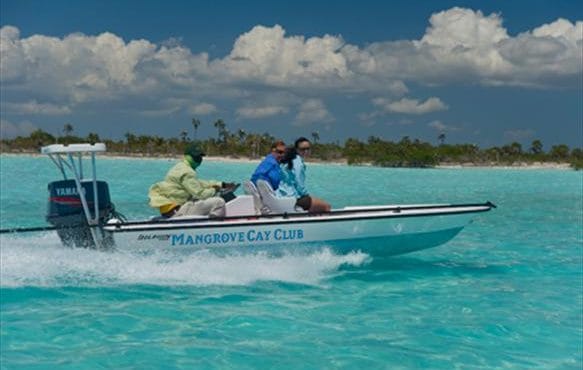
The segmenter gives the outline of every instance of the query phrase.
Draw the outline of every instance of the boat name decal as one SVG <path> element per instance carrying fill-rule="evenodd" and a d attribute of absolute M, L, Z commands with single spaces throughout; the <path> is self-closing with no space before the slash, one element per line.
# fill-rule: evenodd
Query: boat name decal
<path fill-rule="evenodd" d="M 142 240 L 151 240 L 155 239 L 157 240 L 164 241 L 170 239 L 171 235 L 169 234 L 139 234 L 137 238 L 137 240 L 141 241 Z"/>
<path fill-rule="evenodd" d="M 191 235 L 186 233 L 174 234 L 170 234 L 170 242 L 172 246 L 193 245 L 225 244 L 234 243 L 257 242 L 283 241 L 302 240 L 304 237 L 304 229 L 286 229 L 278 228 L 272 231 L 270 230 L 264 230 L 264 231 L 252 229 L 245 232 L 241 231 L 237 232 L 224 232 L 204 233 Z"/>

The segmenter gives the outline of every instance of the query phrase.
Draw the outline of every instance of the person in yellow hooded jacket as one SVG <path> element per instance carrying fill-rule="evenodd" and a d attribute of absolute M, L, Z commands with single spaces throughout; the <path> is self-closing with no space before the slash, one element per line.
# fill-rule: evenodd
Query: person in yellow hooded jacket
<path fill-rule="evenodd" d="M 159 209 L 162 216 L 169 217 L 192 215 L 207 215 L 217 217 L 225 217 L 225 200 L 218 195 L 220 190 L 230 184 L 212 180 L 205 181 L 197 178 L 196 170 L 201 164 L 205 154 L 196 143 L 192 143 L 185 149 L 184 159 L 169 170 L 164 180 L 151 186 L 149 190 L 149 203 L 151 207 Z"/>

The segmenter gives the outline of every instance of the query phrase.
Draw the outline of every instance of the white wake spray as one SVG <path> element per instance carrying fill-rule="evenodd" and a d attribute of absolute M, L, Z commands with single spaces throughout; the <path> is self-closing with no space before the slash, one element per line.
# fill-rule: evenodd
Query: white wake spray
<path fill-rule="evenodd" d="M 103 252 L 86 249 L 73 249 L 62 247 L 56 234 L 48 234 L 39 236 L 19 237 L 1 237 L 0 242 L 0 287 L 20 287 L 27 286 L 42 287 L 65 286 L 109 286 L 131 284 L 164 285 L 248 285 L 260 281 L 275 281 L 314 285 L 337 273 L 342 266 L 360 266 L 370 261 L 370 256 L 361 252 L 355 252 L 344 255 L 336 254 L 326 247 L 313 251 L 301 253 L 293 253 L 289 252 L 274 256 L 264 252 L 218 255 L 208 251 L 199 251 L 186 254 L 166 250 L 147 254 L 134 254 L 118 252 Z"/>

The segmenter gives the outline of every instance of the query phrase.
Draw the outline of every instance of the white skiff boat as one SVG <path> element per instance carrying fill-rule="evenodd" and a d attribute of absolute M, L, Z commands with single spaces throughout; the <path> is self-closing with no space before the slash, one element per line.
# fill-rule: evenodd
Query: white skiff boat
<path fill-rule="evenodd" d="M 489 211 L 496 206 L 489 202 L 477 204 L 432 204 L 364 206 L 335 209 L 325 214 L 311 214 L 293 211 L 257 214 L 257 194 L 237 196 L 227 203 L 227 216 L 222 218 L 211 218 L 199 216 L 172 218 L 155 217 L 145 220 L 127 221 L 116 212 L 110 200 L 107 182 L 97 180 L 95 154 L 106 150 L 104 143 L 91 144 L 52 145 L 41 148 L 41 152 L 48 155 L 60 170 L 65 179 L 49 183 L 49 202 L 47 220 L 57 232 L 65 245 L 112 249 L 137 250 L 160 249 L 254 249 L 276 250 L 282 248 L 312 248 L 324 245 L 342 251 L 359 250 L 377 255 L 396 255 L 438 246 L 454 238 L 477 214 Z M 87 179 L 83 176 L 82 157 L 85 153 L 91 156 L 91 178 Z"/>

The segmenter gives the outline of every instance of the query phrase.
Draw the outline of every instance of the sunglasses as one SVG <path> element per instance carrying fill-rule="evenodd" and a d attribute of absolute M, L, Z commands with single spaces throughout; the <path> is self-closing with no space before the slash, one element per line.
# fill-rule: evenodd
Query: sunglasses
<path fill-rule="evenodd" d="M 301 148 L 301 147 L 297 149 L 300 151 L 310 151 L 311 149 L 311 147 L 305 147 Z"/>
<path fill-rule="evenodd" d="M 284 154 L 285 152 L 285 150 L 273 150 L 278 154 Z"/>

